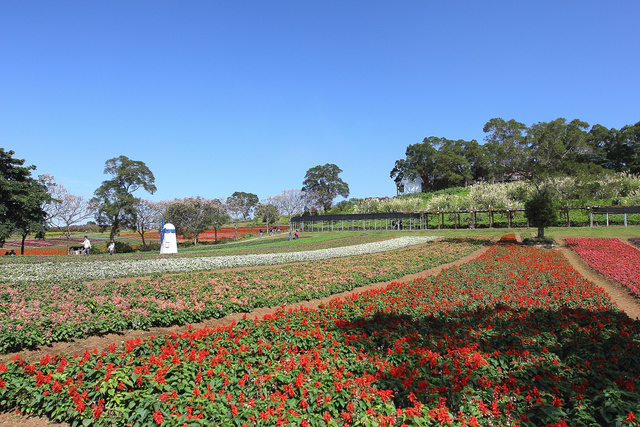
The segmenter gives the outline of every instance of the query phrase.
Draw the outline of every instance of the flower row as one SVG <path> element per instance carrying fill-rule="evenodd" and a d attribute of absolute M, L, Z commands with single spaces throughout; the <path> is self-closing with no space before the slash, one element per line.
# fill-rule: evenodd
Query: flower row
<path fill-rule="evenodd" d="M 153 274 L 176 273 L 190 271 L 203 271 L 228 268 L 269 265 L 314 261 L 382 252 L 425 243 L 440 238 L 437 236 L 406 236 L 398 238 L 345 247 L 290 253 L 187 257 L 167 257 L 148 259 L 135 259 L 99 260 L 91 262 L 43 262 L 36 265 L 28 264 L 0 264 L 0 280 L 7 282 L 61 282 L 111 279 L 121 277 L 135 277 Z"/>
<path fill-rule="evenodd" d="M 479 239 L 434 242 L 413 248 L 337 259 L 225 272 L 198 272 L 138 279 L 132 282 L 110 281 L 91 283 L 49 283 L 45 282 L 0 284 L 0 353 L 23 346 L 37 345 L 99 333 L 197 322 L 210 318 L 218 318 L 234 312 L 247 312 L 257 307 L 274 306 L 325 297 L 371 283 L 386 281 L 458 259 L 480 247 L 487 240 Z"/>
<path fill-rule="evenodd" d="M 50 355 L 33 364 L 18 358 L 0 368 L 0 400 L 6 408 L 16 404 L 24 411 L 79 425 L 228 425 L 373 426 L 410 425 L 495 426 L 638 425 L 640 377 L 636 363 L 640 340 L 640 324 L 616 309 L 603 291 L 581 277 L 558 252 L 506 244 L 494 246 L 483 256 L 463 266 L 447 269 L 436 277 L 402 283 L 336 300 L 318 309 L 283 310 L 262 319 L 245 320 L 228 327 L 194 330 L 143 341 L 139 339 L 72 357 Z"/>
<path fill-rule="evenodd" d="M 606 276 L 622 284 L 631 290 L 635 294 L 640 296 L 640 251 L 616 238 L 566 238 L 567 244 L 575 250 L 583 260 L 587 262 L 590 266 Z"/>

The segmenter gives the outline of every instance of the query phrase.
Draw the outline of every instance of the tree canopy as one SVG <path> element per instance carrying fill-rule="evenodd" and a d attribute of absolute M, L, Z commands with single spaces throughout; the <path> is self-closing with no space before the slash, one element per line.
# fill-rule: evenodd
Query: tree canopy
<path fill-rule="evenodd" d="M 486 149 L 475 141 L 451 140 L 432 136 L 424 139 L 422 143 L 409 145 L 406 150 L 405 159 L 397 160 L 394 167 L 390 173 L 390 177 L 395 181 L 399 191 L 403 191 L 404 184 L 417 178 L 421 179 L 423 191 L 434 191 L 445 188 L 456 186 L 468 185 L 474 180 L 481 178 L 485 168 L 484 161 Z"/>
<path fill-rule="evenodd" d="M 22 237 L 22 246 L 21 253 L 24 253 L 24 240 L 29 233 L 44 229 L 45 222 L 47 215 L 44 207 L 51 199 L 44 184 L 31 176 L 31 171 L 36 169 L 35 165 L 24 166 L 25 160 L 13 158 L 15 151 L 6 151 L 0 147 L 0 244 L 4 244 L 5 240 L 14 232 L 19 232 Z"/>
<path fill-rule="evenodd" d="M 316 194 L 324 210 L 328 211 L 331 207 L 333 200 L 339 195 L 345 198 L 349 196 L 349 185 L 338 176 L 342 171 L 339 167 L 334 164 L 328 164 L 323 165 L 318 165 L 309 169 L 306 173 L 303 183 L 302 191 L 308 192 L 312 192 Z"/>
<path fill-rule="evenodd" d="M 253 212 L 259 203 L 259 199 L 257 195 L 252 193 L 242 192 L 235 191 L 231 196 L 227 198 L 226 202 L 231 208 L 236 215 L 237 219 L 240 219 L 238 215 L 241 215 L 243 220 L 247 220 L 250 219 Z"/>
<path fill-rule="evenodd" d="M 101 186 L 95 192 L 92 201 L 97 205 L 96 219 L 98 224 L 111 227 L 110 240 L 113 240 L 120 227 L 124 226 L 134 228 L 136 221 L 136 204 L 138 199 L 132 194 L 141 188 L 152 194 L 156 191 L 154 175 L 142 161 L 134 161 L 123 155 L 116 158 L 109 159 L 105 163 L 104 173 L 112 175 L 111 179 L 103 181 Z"/>
<path fill-rule="evenodd" d="M 493 118 L 486 123 L 483 129 L 485 133 L 485 143 L 481 145 L 475 141 L 453 140 L 441 137 L 427 137 L 421 143 L 408 145 L 403 159 L 397 160 L 389 175 L 395 182 L 399 192 L 403 192 L 403 184 L 419 178 L 422 183 L 422 192 L 430 192 L 457 186 L 464 186 L 476 182 L 501 182 L 526 178 L 543 180 L 555 174 L 574 175 L 585 170 L 586 164 L 619 172 L 640 173 L 640 122 L 617 130 L 595 125 L 590 129 L 586 122 L 576 119 L 571 121 L 561 118 L 548 122 L 539 122 L 528 126 L 512 119 L 507 121 L 501 118 Z"/>
<path fill-rule="evenodd" d="M 91 205 L 81 196 L 72 195 L 62 184 L 56 183 L 54 177 L 47 174 L 39 175 L 39 179 L 45 186 L 52 199 L 50 203 L 45 208 L 47 212 L 47 225 L 54 228 L 60 229 L 67 240 L 67 250 L 69 249 L 72 232 L 72 225 L 77 224 L 93 216 L 93 210 Z"/>
<path fill-rule="evenodd" d="M 527 126 L 512 119 L 493 118 L 486 123 L 483 129 L 486 134 L 485 144 L 481 145 L 475 141 L 453 140 L 437 137 L 425 138 L 422 143 L 409 145 L 406 150 L 404 159 L 397 160 L 390 174 L 399 191 L 403 191 L 403 184 L 417 178 L 421 179 L 423 193 L 480 182 L 527 180 L 535 186 L 535 193 L 525 207 L 527 218 L 538 227 L 539 237 L 544 237 L 544 228 L 549 222 L 545 216 L 552 212 L 555 195 L 552 180 L 561 176 L 582 177 L 589 175 L 595 176 L 607 169 L 619 172 L 640 173 L 640 123 L 617 130 L 595 125 L 590 129 L 586 122 L 576 119 L 568 122 L 564 117 L 548 122 L 540 122 Z"/>
<path fill-rule="evenodd" d="M 164 216 L 165 220 L 173 224 L 178 232 L 193 236 L 194 245 L 198 244 L 198 235 L 202 232 L 211 227 L 215 228 L 217 241 L 217 231 L 229 218 L 224 209 L 224 206 L 220 200 L 216 199 L 208 199 L 199 196 L 195 197 L 187 197 L 183 199 L 177 199 L 168 203 Z"/>

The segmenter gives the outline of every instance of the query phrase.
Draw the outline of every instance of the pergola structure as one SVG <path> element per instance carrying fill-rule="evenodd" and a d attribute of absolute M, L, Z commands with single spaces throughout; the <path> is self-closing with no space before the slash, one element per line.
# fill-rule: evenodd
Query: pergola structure
<path fill-rule="evenodd" d="M 291 227 L 303 231 L 336 231 L 377 230 L 384 230 L 403 229 L 414 230 L 427 228 L 424 213 L 416 212 L 411 213 L 380 213 L 358 214 L 330 215 L 300 216 L 291 218 Z"/>
<path fill-rule="evenodd" d="M 627 227 L 627 214 L 640 214 L 640 206 L 608 206 L 604 207 L 598 206 L 594 206 L 592 207 L 587 207 L 590 217 L 590 226 L 593 227 L 593 218 L 594 214 L 599 215 L 605 214 L 606 218 L 606 226 L 609 226 L 609 215 L 613 214 L 617 215 L 624 214 L 624 226 Z"/>

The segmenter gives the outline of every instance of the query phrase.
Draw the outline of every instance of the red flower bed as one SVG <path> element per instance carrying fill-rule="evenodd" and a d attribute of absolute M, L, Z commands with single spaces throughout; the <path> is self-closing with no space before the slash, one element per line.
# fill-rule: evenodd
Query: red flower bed
<path fill-rule="evenodd" d="M 258 235 L 261 229 L 265 234 L 267 231 L 267 226 L 254 226 L 248 227 L 238 227 L 237 233 L 239 238 L 249 234 Z M 217 239 L 232 239 L 236 236 L 234 227 L 223 227 L 217 231 Z M 202 232 L 198 235 L 199 240 L 214 240 L 216 236 L 215 229 L 209 229 Z M 154 233 L 150 232 L 149 234 L 145 233 L 145 239 L 159 239 L 157 232 Z M 289 227 L 281 225 L 280 230 L 281 233 L 288 232 Z M 182 235 L 177 237 L 182 238 Z"/>
<path fill-rule="evenodd" d="M 580 276 L 559 252 L 516 246 L 506 240 L 472 262 L 411 283 L 393 283 L 387 287 L 334 300 L 318 309 L 283 310 L 262 319 L 246 319 L 227 327 L 199 329 L 143 341 L 139 339 L 72 357 L 57 355 L 43 357 L 38 363 L 28 363 L 19 357 L 6 365 L 0 364 L 0 402 L 21 403 L 22 410 L 84 425 L 181 425 L 410 426 L 513 426 L 638 425 L 640 378 L 636 359 L 640 348 L 640 325 L 616 309 L 604 292 Z"/>
<path fill-rule="evenodd" d="M 610 278 L 619 282 L 630 289 L 635 295 L 640 295 L 640 252 L 639 250 L 624 243 L 616 238 L 566 238 L 566 242 L 571 247 L 593 268 Z"/>
<path fill-rule="evenodd" d="M 67 251 L 66 247 L 48 247 L 50 248 L 29 249 L 25 249 L 24 255 L 66 255 Z M 18 253 L 20 251 L 15 251 Z"/>

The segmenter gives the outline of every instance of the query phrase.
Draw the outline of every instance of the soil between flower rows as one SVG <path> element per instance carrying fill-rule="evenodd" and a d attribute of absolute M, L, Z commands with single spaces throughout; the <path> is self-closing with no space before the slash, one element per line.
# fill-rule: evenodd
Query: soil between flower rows
<path fill-rule="evenodd" d="M 170 333 L 185 331 L 187 325 L 162 328 L 151 328 L 147 330 L 135 330 L 90 337 L 86 339 L 57 343 L 32 350 L 25 350 L 0 357 L 0 361 L 6 362 L 18 354 L 27 360 L 33 361 L 38 360 L 46 354 L 62 353 L 70 355 L 83 353 L 86 349 L 91 350 L 95 348 L 102 349 L 113 343 L 119 344 L 125 341 L 138 338 L 145 339 Z M 599 273 L 587 265 L 576 253 L 566 246 L 565 240 L 558 240 L 553 250 L 560 250 L 571 264 L 583 277 L 604 289 L 619 308 L 629 316 L 635 319 L 640 319 L 640 299 L 635 296 L 623 286 Z M 486 246 L 456 261 L 390 281 L 360 287 L 353 291 L 349 291 L 323 298 L 305 301 L 289 305 L 293 307 L 299 307 L 316 308 L 320 305 L 338 297 L 343 298 L 352 294 L 386 286 L 393 282 L 408 282 L 420 277 L 424 277 L 436 275 L 444 269 L 466 263 L 481 255 L 488 250 L 490 246 Z M 14 411 L 0 413 L 0 426 L 11 426 L 34 427 L 44 426 L 53 427 L 67 427 L 69 424 L 52 422 L 45 418 L 24 416 Z M 209 319 L 203 322 L 192 324 L 193 328 L 211 327 L 228 325 L 243 318 L 244 313 L 237 313 L 218 319 Z M 256 309 L 246 314 L 247 318 L 261 318 L 265 315 L 273 313 L 282 307 L 265 307 Z M 517 238 L 520 243 L 522 239 L 518 234 Z M 135 280 L 135 278 L 128 278 L 123 280 Z"/>

